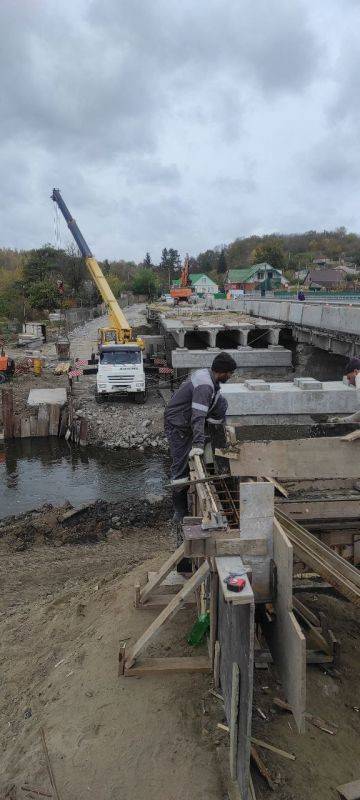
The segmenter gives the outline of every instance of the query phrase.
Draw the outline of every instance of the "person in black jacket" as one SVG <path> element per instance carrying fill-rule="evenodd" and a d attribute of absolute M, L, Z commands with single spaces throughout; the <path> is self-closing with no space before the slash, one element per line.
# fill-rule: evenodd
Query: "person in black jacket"
<path fill-rule="evenodd" d="M 202 455 L 204 451 L 205 439 L 205 423 L 220 424 L 224 421 L 227 408 L 227 401 L 220 392 L 220 384 L 228 382 L 236 368 L 236 362 L 228 353 L 220 353 L 215 358 L 210 369 L 195 370 L 180 386 L 174 394 L 165 410 L 164 421 L 165 432 L 168 439 L 172 461 L 171 470 L 171 479 L 187 478 L 189 472 L 188 459 L 195 455 Z M 175 513 L 175 521 L 180 522 L 187 513 L 187 487 L 175 487 L 173 493 L 173 501 Z"/>

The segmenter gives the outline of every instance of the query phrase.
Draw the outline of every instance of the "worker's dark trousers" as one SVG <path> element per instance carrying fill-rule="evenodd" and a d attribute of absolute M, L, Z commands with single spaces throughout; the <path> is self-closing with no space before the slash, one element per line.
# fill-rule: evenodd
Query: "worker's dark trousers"
<path fill-rule="evenodd" d="M 193 433 L 191 429 L 184 429 L 170 425 L 165 419 L 165 431 L 169 444 L 171 459 L 171 479 L 183 478 L 189 476 L 189 454 L 192 447 L 192 443 Z M 188 514 L 188 506 L 187 497 L 188 487 L 177 488 L 173 487 L 173 503 L 174 509 L 177 515 L 182 518 Z"/>

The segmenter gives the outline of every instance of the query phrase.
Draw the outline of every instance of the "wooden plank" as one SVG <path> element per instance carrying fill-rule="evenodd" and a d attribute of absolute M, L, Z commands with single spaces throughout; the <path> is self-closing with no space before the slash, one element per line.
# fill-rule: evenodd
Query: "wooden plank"
<path fill-rule="evenodd" d="M 13 391 L 12 387 L 7 387 L 2 389 L 2 412 L 4 432 L 4 439 L 13 438 L 14 410 L 13 395 Z"/>
<path fill-rule="evenodd" d="M 173 570 L 163 579 L 162 584 L 164 586 L 181 586 L 185 584 L 187 579 L 186 577 L 175 570 Z M 147 582 L 152 580 L 159 574 L 155 571 L 149 571 L 147 574 Z"/>
<path fill-rule="evenodd" d="M 331 520 L 360 519 L 360 497 L 356 497 L 348 500 L 305 500 L 299 501 L 289 500 L 285 501 L 276 498 L 276 508 L 289 515 L 292 519 L 299 520 Z"/>
<path fill-rule="evenodd" d="M 224 450 L 216 450 L 216 454 L 229 459 L 230 472 L 234 475 L 260 477 L 264 475 L 275 478 L 286 479 L 296 479 L 357 478 L 359 474 L 360 445 L 358 440 L 352 447 L 338 437 L 323 437 L 315 439 L 279 440 L 260 442 L 240 442 L 235 452 Z"/>
<path fill-rule="evenodd" d="M 251 745 L 251 758 L 256 765 L 260 773 L 264 778 L 267 782 L 269 787 L 274 790 L 276 785 L 272 779 L 269 771 L 261 758 L 254 745 Z"/>
<path fill-rule="evenodd" d="M 214 667 L 215 651 L 215 645 L 217 640 L 218 626 L 217 612 L 218 606 L 219 578 L 216 571 L 212 571 L 210 575 L 210 624 L 209 647 L 211 665 Z"/>
<path fill-rule="evenodd" d="M 206 539 L 205 538 L 185 540 L 184 544 L 185 548 L 185 556 L 194 557 L 227 556 L 251 556 L 266 556 L 268 553 L 268 545 L 266 539 L 243 539 L 238 536 L 235 538 L 222 538 L 217 540 L 213 537 Z"/>
<path fill-rule="evenodd" d="M 40 404 L 38 409 L 37 428 L 37 436 L 45 437 L 49 435 L 49 406 L 45 404 Z"/>
<path fill-rule="evenodd" d="M 60 415 L 60 405 L 51 404 L 49 410 L 49 436 L 58 436 L 59 429 Z"/>
<path fill-rule="evenodd" d="M 356 780 L 356 781 L 341 785 L 341 786 L 337 787 L 337 791 L 341 797 L 345 800 L 359 800 L 360 796 L 360 780 Z"/>
<path fill-rule="evenodd" d="M 230 722 L 229 726 L 230 742 L 230 750 L 229 754 L 230 764 L 230 773 L 232 780 L 236 780 L 237 776 L 237 758 L 238 736 L 239 699 L 240 685 L 240 677 L 239 666 L 235 661 L 232 666 L 231 706 L 230 713 Z"/>
<path fill-rule="evenodd" d="M 224 706 L 227 722 L 231 727 L 231 707 L 232 697 L 233 663 L 237 664 L 239 668 L 239 693 L 236 779 L 243 800 L 249 800 L 250 750 L 250 743 L 252 716 L 253 677 L 254 669 L 254 641 L 255 609 L 254 600 L 244 605 L 237 605 L 225 602 L 223 593 L 219 591 L 219 605 L 218 628 L 220 660 L 220 682 L 224 700 Z"/>
<path fill-rule="evenodd" d="M 68 408 L 65 406 L 61 411 L 60 417 L 59 428 L 58 436 L 61 438 L 64 438 L 68 427 Z"/>
<path fill-rule="evenodd" d="M 211 672 L 211 667 L 209 659 L 205 656 L 193 656 L 189 657 L 174 657 L 154 658 L 142 659 L 129 669 L 125 663 L 125 669 L 124 674 L 129 677 L 134 677 L 160 673 L 169 673 L 196 672 L 207 673 Z"/>
<path fill-rule="evenodd" d="M 30 418 L 30 436 L 32 437 L 36 437 L 37 435 L 37 416 L 33 415 Z"/>
<path fill-rule="evenodd" d="M 214 666 L 213 671 L 214 681 L 214 685 L 215 689 L 220 689 L 220 645 L 219 641 L 216 641 L 214 651 Z"/>
<path fill-rule="evenodd" d="M 87 442 L 89 424 L 88 420 L 82 419 L 81 419 L 80 423 L 79 442 L 80 446 L 85 446 Z"/>
<path fill-rule="evenodd" d="M 360 573 L 354 566 L 328 547 L 315 536 L 310 533 L 303 527 L 291 519 L 285 514 L 276 509 L 276 517 L 286 531 L 289 538 L 296 544 L 308 549 L 312 554 L 329 565 L 329 567 L 340 574 L 345 579 L 359 588 L 360 588 Z"/>
<path fill-rule="evenodd" d="M 251 738 L 251 742 L 259 747 L 266 749 L 290 760 L 296 760 L 295 754 L 289 753 L 279 748 L 264 741 L 252 736 Z"/>
<path fill-rule="evenodd" d="M 15 414 L 13 418 L 13 437 L 16 438 L 21 438 L 21 419 L 20 415 Z"/>
<path fill-rule="evenodd" d="M 177 613 L 183 602 L 205 579 L 209 573 L 210 569 L 208 562 L 206 560 L 176 595 L 172 599 L 166 608 L 162 610 L 158 616 L 149 627 L 136 642 L 132 650 L 131 654 L 126 662 L 126 668 L 129 669 L 135 662 L 140 653 L 147 645 L 152 638 L 158 631 L 163 624 L 168 621 Z"/>
<path fill-rule="evenodd" d="M 347 434 L 342 437 L 341 438 L 342 441 L 349 442 L 355 441 L 360 438 L 360 428 L 356 430 L 351 432 Z"/>
<path fill-rule="evenodd" d="M 166 607 L 175 595 L 173 594 L 154 594 L 144 603 L 140 603 L 137 607 L 143 610 L 162 607 Z M 196 600 L 195 595 L 192 595 L 183 602 L 181 608 L 188 608 L 192 606 L 196 605 Z"/>
<path fill-rule="evenodd" d="M 225 602 L 237 605 L 250 604 L 254 602 L 254 594 L 243 562 L 240 557 L 228 557 L 215 557 L 215 564 L 219 577 L 219 581 Z M 244 589 L 239 593 L 234 593 L 227 588 L 226 579 L 231 574 L 237 574 L 242 576 L 246 582 Z"/>
<path fill-rule="evenodd" d="M 298 613 L 302 615 L 302 617 L 306 619 L 310 624 L 316 627 L 320 627 L 320 621 L 318 617 L 305 605 L 297 598 L 293 596 L 292 600 L 293 610 Z"/>
<path fill-rule="evenodd" d="M 184 556 L 184 544 L 182 544 L 164 563 L 155 577 L 150 580 L 140 592 L 140 599 L 141 603 L 145 602 L 149 597 L 153 590 L 158 587 Z"/>
<path fill-rule="evenodd" d="M 21 438 L 29 438 L 30 436 L 30 418 L 21 418 Z"/>
<path fill-rule="evenodd" d="M 274 526 L 274 559 L 277 569 L 277 594 L 274 604 L 276 616 L 270 623 L 265 618 L 262 623 L 262 627 L 275 663 L 279 673 L 285 695 L 291 707 L 299 732 L 305 732 L 306 684 L 306 639 L 292 611 L 293 547 L 279 523 L 275 519 Z"/>

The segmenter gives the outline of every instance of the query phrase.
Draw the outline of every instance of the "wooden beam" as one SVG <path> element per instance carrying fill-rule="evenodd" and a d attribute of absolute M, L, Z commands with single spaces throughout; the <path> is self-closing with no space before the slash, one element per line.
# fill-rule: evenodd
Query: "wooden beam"
<path fill-rule="evenodd" d="M 278 670 L 285 694 L 292 710 L 299 732 L 305 732 L 306 684 L 306 642 L 305 637 L 292 611 L 293 604 L 292 593 L 293 563 L 293 547 L 281 526 L 275 519 L 273 536 L 274 542 L 274 559 L 277 569 L 277 595 L 274 601 L 276 615 L 274 620 L 267 622 L 265 618 L 262 622 L 262 627 L 275 663 Z"/>
<path fill-rule="evenodd" d="M 355 443 L 344 442 L 340 437 L 322 437 L 314 439 L 279 440 L 260 442 L 243 442 L 238 444 L 236 451 L 223 449 L 216 450 L 216 454 L 229 459 L 230 470 L 233 475 L 260 477 L 264 475 L 275 478 L 290 479 L 296 479 L 357 478 L 359 474 L 360 447 L 358 439 Z"/>
<path fill-rule="evenodd" d="M 268 553 L 268 544 L 266 539 L 243 539 L 238 536 L 235 538 L 222 538 L 218 540 L 214 537 L 185 540 L 185 556 L 192 557 L 231 556 L 266 556 Z"/>
<path fill-rule="evenodd" d="M 166 608 L 164 608 L 156 619 L 152 623 L 142 635 L 135 644 L 129 657 L 126 662 L 125 667 L 128 671 L 132 667 L 142 650 L 147 646 L 149 642 L 165 622 L 170 620 L 178 611 L 181 607 L 184 601 L 205 579 L 211 570 L 209 564 L 206 560 L 175 596 L 172 599 Z"/>
<path fill-rule="evenodd" d="M 147 600 L 155 588 L 157 588 L 184 556 L 184 543 L 177 548 L 177 549 L 165 562 L 160 569 L 143 588 L 140 592 L 140 602 L 143 603 Z"/>
<path fill-rule="evenodd" d="M 360 574 L 357 569 L 294 521 L 285 514 L 277 509 L 275 511 L 276 518 L 280 523 L 293 545 L 296 552 L 303 562 L 311 566 L 316 573 L 320 575 L 349 600 L 360 606 Z"/>
<path fill-rule="evenodd" d="M 49 434 L 49 406 L 46 404 L 40 404 L 38 409 L 37 428 L 37 435 L 43 437 L 47 437 Z"/>
<path fill-rule="evenodd" d="M 125 663 L 125 668 L 124 675 L 128 677 L 138 677 L 152 674 L 165 673 L 197 672 L 206 673 L 211 672 L 211 667 L 209 659 L 205 656 L 193 656 L 189 657 L 174 657 L 154 658 L 142 659 L 129 669 Z"/>
<path fill-rule="evenodd" d="M 340 796 L 344 800 L 360 800 L 360 779 L 353 782 L 348 783 L 337 787 L 337 791 Z"/>
<path fill-rule="evenodd" d="M 324 500 L 282 500 L 276 498 L 276 507 L 281 511 L 287 514 L 293 519 L 300 521 L 325 520 L 338 520 L 342 522 L 349 519 L 360 519 L 360 496 L 351 499 L 335 500 L 330 499 Z"/>
<path fill-rule="evenodd" d="M 14 412 L 13 395 L 13 391 L 12 387 L 7 387 L 2 390 L 2 411 L 4 431 L 4 439 L 13 438 Z"/>
<path fill-rule="evenodd" d="M 231 706 L 230 711 L 230 722 L 229 726 L 230 740 L 230 751 L 229 755 L 230 761 L 230 773 L 232 780 L 236 780 L 237 776 L 237 755 L 238 733 L 239 702 L 240 678 L 239 666 L 235 661 L 232 666 Z"/>

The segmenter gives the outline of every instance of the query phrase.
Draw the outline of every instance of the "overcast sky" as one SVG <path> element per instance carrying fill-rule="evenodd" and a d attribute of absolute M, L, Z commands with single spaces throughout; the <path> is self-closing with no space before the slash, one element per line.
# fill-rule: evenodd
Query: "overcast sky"
<path fill-rule="evenodd" d="M 351 230 L 360 231 L 360 94 L 360 0 L 162 0 L 30 0 L 0 0 L 0 246 L 28 248 L 55 241 L 53 204 L 49 197 L 53 186 L 59 187 L 92 250 L 99 257 L 141 260 L 148 249 L 156 263 L 164 246 L 194 253 L 254 233 L 301 231 L 345 226 Z M 71 239 L 62 220 L 61 243 L 64 247 Z"/>

